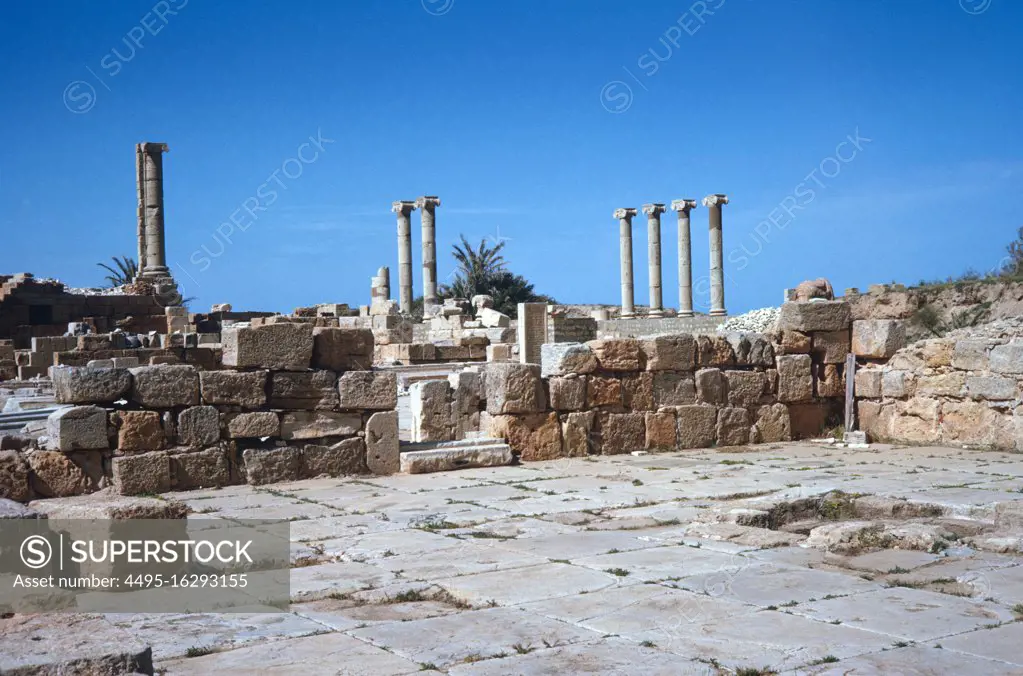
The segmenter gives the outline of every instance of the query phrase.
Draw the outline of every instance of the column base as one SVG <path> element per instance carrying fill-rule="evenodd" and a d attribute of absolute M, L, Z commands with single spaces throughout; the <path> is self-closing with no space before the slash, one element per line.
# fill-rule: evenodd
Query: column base
<path fill-rule="evenodd" d="M 171 276 L 169 268 L 165 266 L 158 267 L 146 267 L 140 272 L 140 276 L 148 279 L 163 278 L 167 278 Z"/>
<path fill-rule="evenodd" d="M 647 315 L 650 318 L 663 318 L 666 314 L 661 310 L 650 310 Z"/>
<path fill-rule="evenodd" d="M 725 309 L 713 309 L 709 311 L 709 316 L 727 316 L 727 313 Z"/>
<path fill-rule="evenodd" d="M 679 312 L 677 316 L 680 318 L 689 318 L 694 316 L 694 312 Z"/>
<path fill-rule="evenodd" d="M 629 312 L 623 312 L 619 314 L 619 318 L 622 319 L 632 319 L 636 317 L 635 313 Z"/>

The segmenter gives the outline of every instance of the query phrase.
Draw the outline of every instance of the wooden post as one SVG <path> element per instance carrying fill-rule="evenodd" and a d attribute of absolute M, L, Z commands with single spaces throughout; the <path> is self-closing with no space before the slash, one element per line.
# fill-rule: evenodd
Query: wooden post
<path fill-rule="evenodd" d="M 854 380 L 856 368 L 855 354 L 849 353 L 846 358 L 845 371 L 846 382 L 845 393 L 845 430 L 847 433 L 852 431 L 856 428 L 855 411 L 855 391 Z"/>

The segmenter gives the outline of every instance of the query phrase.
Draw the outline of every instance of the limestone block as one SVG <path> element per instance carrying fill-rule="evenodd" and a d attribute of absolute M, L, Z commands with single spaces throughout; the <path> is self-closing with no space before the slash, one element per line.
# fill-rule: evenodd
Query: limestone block
<path fill-rule="evenodd" d="M 749 412 L 744 408 L 721 408 L 718 412 L 716 427 L 717 446 L 733 446 L 744 445 L 749 442 L 750 427 Z"/>
<path fill-rule="evenodd" d="M 779 376 L 778 385 L 778 400 L 785 403 L 799 402 L 811 400 L 813 395 L 813 386 L 811 370 L 811 359 L 809 355 L 788 355 L 777 357 L 776 361 Z"/>
<path fill-rule="evenodd" d="M 202 401 L 207 404 L 238 406 L 249 408 L 257 408 L 266 404 L 266 387 L 268 371 L 239 372 L 222 370 L 217 371 L 199 371 L 200 388 Z"/>
<path fill-rule="evenodd" d="M 716 440 L 717 434 L 716 428 L 718 411 L 717 407 L 706 405 L 688 405 L 676 407 L 678 440 L 680 449 L 705 448 L 713 446 Z"/>
<path fill-rule="evenodd" d="M 194 447 L 209 446 L 218 443 L 220 436 L 220 428 L 219 424 L 220 418 L 218 410 L 212 406 L 194 406 L 184 410 L 179 414 L 176 427 L 179 443 L 185 446 Z"/>
<path fill-rule="evenodd" d="M 909 384 L 913 379 L 904 371 L 898 370 L 889 370 L 887 369 L 882 372 L 882 396 L 886 398 L 902 398 L 911 395 Z"/>
<path fill-rule="evenodd" d="M 656 371 L 653 375 L 653 395 L 655 407 L 688 405 L 696 403 L 696 388 L 694 376 L 691 372 L 665 371 Z"/>
<path fill-rule="evenodd" d="M 954 345 L 951 363 L 953 368 L 963 370 L 984 371 L 989 370 L 989 352 L 995 344 L 991 341 L 976 339 L 956 340 Z"/>
<path fill-rule="evenodd" d="M 508 327 L 506 328 L 490 328 L 485 330 L 486 337 L 491 344 L 514 343 L 517 341 L 517 333 L 515 328 Z"/>
<path fill-rule="evenodd" d="M 735 365 L 742 365 L 744 366 L 749 364 L 749 358 L 752 345 L 747 334 L 740 332 L 727 332 L 721 336 L 728 342 L 735 360 Z"/>
<path fill-rule="evenodd" d="M 696 340 L 692 334 L 680 334 L 676 335 L 660 336 L 642 342 L 642 350 L 646 357 L 646 369 L 652 371 L 691 371 L 695 368 L 697 351 Z"/>
<path fill-rule="evenodd" d="M 944 374 L 921 376 L 916 379 L 916 393 L 921 395 L 934 396 L 949 396 L 958 397 L 963 396 L 965 387 L 965 374 L 958 372 Z"/>
<path fill-rule="evenodd" d="M 765 395 L 775 394 L 777 393 L 778 379 L 778 371 L 774 368 L 765 370 L 766 381 L 765 384 Z"/>
<path fill-rule="evenodd" d="M 231 470 L 227 452 L 222 446 L 218 445 L 211 448 L 183 453 L 170 456 L 170 468 L 173 487 L 178 490 L 190 490 L 204 488 L 222 487 L 231 484 Z"/>
<path fill-rule="evenodd" d="M 581 374 L 589 374 L 597 370 L 598 363 L 596 356 L 593 351 L 588 345 L 580 343 L 546 343 L 541 346 L 541 373 L 542 377 L 560 376 L 572 373 Z"/>
<path fill-rule="evenodd" d="M 20 452 L 12 450 L 0 451 L 0 498 L 23 502 L 27 502 L 31 496 L 29 481 L 29 466 Z"/>
<path fill-rule="evenodd" d="M 115 420 L 118 426 L 118 449 L 123 452 L 131 452 L 154 451 L 164 448 L 166 436 L 159 412 L 153 411 L 122 411 L 115 414 Z"/>
<path fill-rule="evenodd" d="M 757 366 L 765 368 L 770 368 L 774 366 L 775 362 L 775 354 L 773 346 L 769 338 L 762 334 L 747 334 L 746 336 L 750 343 L 749 353 L 746 362 L 749 366 Z"/>
<path fill-rule="evenodd" d="M 788 406 L 792 439 L 796 440 L 820 437 L 826 426 L 828 410 L 826 405 L 819 403 L 796 403 Z"/>
<path fill-rule="evenodd" d="M 812 345 L 810 336 L 799 331 L 791 330 L 784 330 L 780 332 L 780 342 L 778 347 L 777 354 L 781 355 L 802 354 L 809 354 L 811 350 Z"/>
<path fill-rule="evenodd" d="M 195 405 L 199 403 L 199 377 L 195 367 L 188 365 L 162 365 L 158 366 L 147 366 L 130 369 L 133 379 L 131 394 L 131 400 L 138 405 L 149 408 L 168 408 Z"/>
<path fill-rule="evenodd" d="M 243 450 L 243 459 L 246 482 L 250 485 L 261 485 L 280 482 L 297 480 L 302 478 L 302 461 L 300 449 L 291 447 L 280 448 L 252 448 Z"/>
<path fill-rule="evenodd" d="M 856 398 L 880 398 L 882 395 L 882 378 L 883 372 L 879 369 L 858 369 L 855 374 L 854 379 L 854 390 Z"/>
<path fill-rule="evenodd" d="M 737 364 L 733 347 L 726 336 L 714 334 L 716 335 L 701 335 L 696 337 L 697 347 L 697 365 L 701 368 L 731 366 Z"/>
<path fill-rule="evenodd" d="M 646 411 L 655 409 L 653 393 L 653 372 L 640 372 L 635 374 L 628 374 L 621 377 L 623 404 L 626 409 L 634 411 Z"/>
<path fill-rule="evenodd" d="M 645 448 L 646 442 L 646 432 L 645 413 L 612 413 L 603 415 L 600 419 L 601 425 L 601 454 L 606 455 L 630 453 Z"/>
<path fill-rule="evenodd" d="M 368 472 L 366 460 L 366 449 L 363 439 L 355 437 L 329 445 L 318 445 L 310 444 L 303 446 L 302 455 L 305 477 L 312 478 L 319 476 L 338 477 L 348 475 L 364 474 Z"/>
<path fill-rule="evenodd" d="M 853 322 L 852 335 L 852 350 L 855 355 L 862 357 L 878 359 L 888 359 L 906 344 L 906 335 L 904 322 L 900 320 L 858 320 Z"/>
<path fill-rule="evenodd" d="M 369 418 L 366 424 L 366 459 L 368 470 L 374 474 L 381 475 L 393 474 L 400 470 L 400 457 L 398 419 L 397 411 L 375 412 Z"/>
<path fill-rule="evenodd" d="M 394 372 L 374 371 L 351 371 L 341 374 L 338 380 L 339 400 L 339 407 L 343 410 L 393 410 L 397 405 L 397 380 Z"/>
<path fill-rule="evenodd" d="M 455 417 L 452 407 L 452 390 L 447 380 L 427 380 L 414 383 L 409 387 L 409 403 L 412 420 L 412 439 L 416 442 L 428 442 L 449 441 L 454 439 L 455 425 Z"/>
<path fill-rule="evenodd" d="M 995 373 L 1008 374 L 1018 374 L 1023 373 L 1023 343 L 1009 343 L 994 346 L 989 353 L 990 366 L 990 370 Z"/>
<path fill-rule="evenodd" d="M 675 450 L 678 442 L 677 435 L 677 418 L 674 410 L 668 409 L 655 412 L 645 412 L 645 448 L 661 450 Z"/>
<path fill-rule="evenodd" d="M 483 327 L 490 328 L 503 328 L 510 327 L 511 323 L 510 317 L 502 313 L 490 308 L 483 308 L 477 313 L 477 318 L 481 323 Z"/>
<path fill-rule="evenodd" d="M 596 356 L 599 368 L 608 371 L 635 371 L 640 370 L 645 366 L 640 342 L 634 339 L 605 339 L 601 340 L 589 341 L 587 344 Z"/>
<path fill-rule="evenodd" d="M 563 457 L 581 457 L 586 456 L 594 452 L 594 445 L 596 412 L 592 411 L 570 413 L 562 417 L 562 431 Z"/>
<path fill-rule="evenodd" d="M 281 413 L 281 438 L 287 440 L 298 440 L 315 439 L 328 436 L 354 436 L 362 427 L 362 420 L 360 415 L 349 413 L 340 413 L 328 411 L 297 411 Z"/>
<path fill-rule="evenodd" d="M 766 443 L 790 441 L 792 437 L 789 410 L 785 404 L 775 403 L 775 404 L 760 406 L 756 411 L 756 418 L 751 431 L 751 443 Z"/>
<path fill-rule="evenodd" d="M 93 369 L 80 367 L 56 366 L 50 370 L 56 401 L 63 404 L 110 403 L 122 398 L 130 391 L 132 383 L 131 373 L 125 368 Z"/>
<path fill-rule="evenodd" d="M 301 372 L 271 372 L 270 380 L 269 406 L 273 408 L 309 410 L 330 410 L 338 407 L 339 399 L 337 384 L 337 374 L 327 370 Z"/>
<path fill-rule="evenodd" d="M 813 364 L 815 390 L 816 396 L 824 398 L 833 397 L 844 397 L 845 393 L 845 378 L 837 365 L 833 364 Z"/>
<path fill-rule="evenodd" d="M 250 438 L 273 437 L 280 435 L 280 420 L 276 412 L 246 412 L 225 414 L 227 437 L 232 438 Z"/>
<path fill-rule="evenodd" d="M 225 327 L 222 333 L 223 365 L 241 368 L 258 368 L 301 371 L 310 367 L 313 349 L 313 325 L 309 323 L 298 323 L 283 322 L 258 326 L 237 326 Z"/>
<path fill-rule="evenodd" d="M 875 442 L 884 441 L 891 438 L 890 424 L 893 417 L 890 413 L 894 411 L 894 406 L 890 404 L 884 405 L 880 402 L 857 400 L 856 405 L 856 419 L 858 428 L 867 433 L 868 441 Z M 890 414 L 883 414 L 883 410 L 887 410 Z"/>
<path fill-rule="evenodd" d="M 561 436 L 561 427 L 556 413 L 539 413 L 520 415 L 499 415 L 489 416 L 488 429 L 489 436 L 505 439 L 509 445 L 522 461 L 531 461 L 548 460 L 562 457 L 564 453 Z"/>
<path fill-rule="evenodd" d="M 30 485 L 36 496 L 46 498 L 57 498 L 75 496 L 93 492 L 99 489 L 103 480 L 103 454 L 97 451 L 91 451 L 67 453 L 55 451 L 33 451 L 26 454 L 25 458 L 31 470 Z"/>
<path fill-rule="evenodd" d="M 950 339 L 928 339 L 920 343 L 921 347 L 921 353 L 925 366 L 932 368 L 950 367 L 954 348 L 954 342 Z"/>
<path fill-rule="evenodd" d="M 371 368 L 373 359 L 374 338 L 372 329 L 322 327 L 313 328 L 313 348 L 311 364 L 313 368 L 340 372 L 348 370 L 365 370 Z"/>
<path fill-rule="evenodd" d="M 718 368 L 708 368 L 697 371 L 695 375 L 695 382 L 698 402 L 711 404 L 727 404 L 728 398 L 728 380 Z"/>
<path fill-rule="evenodd" d="M 468 370 L 448 375 L 448 381 L 452 391 L 452 412 L 460 416 L 467 416 L 479 412 L 483 389 L 481 372 Z"/>
<path fill-rule="evenodd" d="M 604 406 L 611 407 L 618 407 L 622 405 L 623 399 L 621 379 L 613 376 L 588 375 L 586 379 L 586 408 L 592 408 Z"/>
<path fill-rule="evenodd" d="M 171 476 L 169 456 L 164 452 L 150 452 L 131 456 L 115 457 L 112 462 L 113 489 L 119 494 L 124 495 L 158 494 L 171 490 Z"/>
<path fill-rule="evenodd" d="M 996 376 L 967 376 L 965 380 L 967 395 L 974 399 L 995 400 L 1012 400 L 1017 398 L 1017 384 L 1016 379 Z"/>
<path fill-rule="evenodd" d="M 849 305 L 843 301 L 824 301 L 822 302 L 787 302 L 782 305 L 779 315 L 777 327 L 780 331 L 789 330 L 805 332 L 849 330 L 851 323 L 851 315 Z"/>
<path fill-rule="evenodd" d="M 727 381 L 727 400 L 730 405 L 738 407 L 747 407 L 757 405 L 765 389 L 766 376 L 763 372 L 755 371 L 744 371 L 730 370 L 723 373 Z"/>
<path fill-rule="evenodd" d="M 832 331 L 816 332 L 812 334 L 812 354 L 814 362 L 829 364 L 839 364 L 844 363 L 851 349 L 850 334 L 848 330 Z"/>
<path fill-rule="evenodd" d="M 575 376 L 573 377 L 553 377 L 548 380 L 551 408 L 557 411 L 579 411 L 586 408 L 587 376 Z"/>
<path fill-rule="evenodd" d="M 543 412 L 546 408 L 546 399 L 540 374 L 540 366 L 534 364 L 488 363 L 485 372 L 485 386 L 487 397 L 487 411 L 493 415 L 515 413 Z"/>
<path fill-rule="evenodd" d="M 107 427 L 107 415 L 104 409 L 94 406 L 76 406 L 61 408 L 48 415 L 46 428 L 50 449 L 63 451 L 102 449 L 108 448 Z"/>
<path fill-rule="evenodd" d="M 945 443 L 954 442 L 970 444 L 986 447 L 1015 450 L 1015 427 L 1012 417 L 1001 413 L 982 402 L 968 401 L 955 402 L 947 401 L 941 405 L 940 426 L 940 439 Z M 898 423 L 908 418 L 901 418 L 896 421 L 895 430 L 896 436 L 914 432 L 900 427 Z M 935 434 L 930 438 L 921 441 L 930 442 L 939 435 Z M 904 437 L 911 442 L 916 439 Z"/>

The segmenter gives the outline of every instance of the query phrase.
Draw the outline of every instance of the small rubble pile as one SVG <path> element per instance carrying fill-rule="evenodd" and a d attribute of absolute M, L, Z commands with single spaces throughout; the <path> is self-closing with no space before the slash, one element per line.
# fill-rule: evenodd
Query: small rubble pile
<path fill-rule="evenodd" d="M 779 308 L 762 308 L 726 319 L 717 329 L 720 333 L 737 332 L 744 332 L 765 333 L 773 330 L 780 310 Z"/>

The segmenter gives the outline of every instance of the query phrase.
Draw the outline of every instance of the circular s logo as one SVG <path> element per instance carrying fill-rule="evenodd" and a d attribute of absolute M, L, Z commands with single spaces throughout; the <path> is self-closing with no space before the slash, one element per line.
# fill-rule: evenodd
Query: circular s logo
<path fill-rule="evenodd" d="M 20 549 L 20 554 L 23 564 L 32 569 L 38 569 L 47 565 L 52 558 L 53 553 L 51 544 L 46 538 L 41 535 L 33 535 L 26 538 L 23 542 Z"/>

